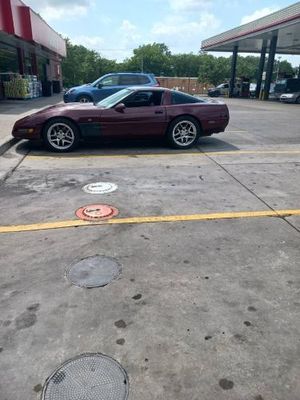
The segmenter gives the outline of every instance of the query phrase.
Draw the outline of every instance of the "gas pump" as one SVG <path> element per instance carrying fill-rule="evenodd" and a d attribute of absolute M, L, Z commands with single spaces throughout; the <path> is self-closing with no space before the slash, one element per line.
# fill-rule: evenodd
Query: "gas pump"
<path fill-rule="evenodd" d="M 241 91 L 240 96 L 244 98 L 248 98 L 250 95 L 250 79 L 245 77 L 242 77 L 241 80 Z"/>

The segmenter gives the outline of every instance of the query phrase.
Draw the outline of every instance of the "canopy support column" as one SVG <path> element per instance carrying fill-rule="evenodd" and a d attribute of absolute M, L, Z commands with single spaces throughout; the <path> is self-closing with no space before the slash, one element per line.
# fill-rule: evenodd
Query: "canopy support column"
<path fill-rule="evenodd" d="M 267 40 L 264 40 L 262 44 L 261 54 L 258 69 L 257 83 L 255 97 L 258 98 L 259 98 L 260 94 L 262 81 L 262 77 L 264 69 L 266 52 L 267 48 Z"/>
<path fill-rule="evenodd" d="M 234 93 L 235 84 L 236 74 L 236 70 L 238 51 L 238 46 L 234 46 L 233 55 L 232 53 L 231 71 L 231 76 L 229 86 L 229 97 L 233 97 Z"/>
<path fill-rule="evenodd" d="M 266 74 L 266 78 L 263 93 L 263 100 L 268 100 L 269 96 L 269 93 L 272 80 L 273 69 L 274 65 L 274 61 L 276 53 L 277 41 L 278 37 L 276 32 L 272 38 L 271 40 L 269 53 Z"/>

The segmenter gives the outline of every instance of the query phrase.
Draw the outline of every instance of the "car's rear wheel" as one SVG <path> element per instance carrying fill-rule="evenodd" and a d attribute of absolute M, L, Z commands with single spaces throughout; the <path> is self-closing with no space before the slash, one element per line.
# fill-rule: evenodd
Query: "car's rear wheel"
<path fill-rule="evenodd" d="M 78 145 L 80 140 L 80 136 L 78 128 L 73 122 L 67 119 L 63 118 L 56 118 L 49 121 L 45 126 L 43 132 L 43 138 L 46 145 L 51 151 L 60 152 L 69 152 L 75 149 Z"/>
<path fill-rule="evenodd" d="M 75 100 L 82 103 L 88 103 L 93 101 L 91 97 L 87 95 L 82 95 L 80 96 Z"/>
<path fill-rule="evenodd" d="M 168 129 L 167 136 L 168 140 L 172 147 L 176 148 L 185 149 L 190 148 L 196 144 L 198 140 L 201 133 L 201 129 L 199 123 L 195 118 L 187 116 L 179 117 L 172 121 Z"/>

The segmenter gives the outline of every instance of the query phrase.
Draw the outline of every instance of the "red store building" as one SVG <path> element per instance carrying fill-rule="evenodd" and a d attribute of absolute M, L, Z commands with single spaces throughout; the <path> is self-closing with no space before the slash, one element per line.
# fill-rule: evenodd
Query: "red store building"
<path fill-rule="evenodd" d="M 8 73 L 18 73 L 22 75 L 33 76 L 37 76 L 37 79 L 42 82 L 48 81 L 54 81 L 62 83 L 61 61 L 66 55 L 66 44 L 64 39 L 56 32 L 36 13 L 31 8 L 27 6 L 20 0 L 0 0 L 0 77 Z"/>

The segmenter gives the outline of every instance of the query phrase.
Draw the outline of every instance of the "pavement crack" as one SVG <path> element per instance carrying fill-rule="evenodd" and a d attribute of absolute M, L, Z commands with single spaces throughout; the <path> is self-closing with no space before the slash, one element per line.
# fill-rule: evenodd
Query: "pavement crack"
<path fill-rule="evenodd" d="M 14 167 L 9 170 L 0 181 L 0 186 L 4 184 L 13 174 L 16 171 L 23 161 L 27 156 L 30 152 L 30 149 L 29 148 L 17 163 Z"/>
<path fill-rule="evenodd" d="M 255 197 L 262 203 L 272 211 L 276 213 L 278 218 L 282 219 L 284 221 L 291 227 L 299 233 L 300 233 L 300 230 L 284 217 L 278 214 L 276 209 L 275 209 L 259 196 L 253 191 L 249 188 L 231 173 L 222 165 L 215 160 L 214 158 L 210 157 L 208 153 L 205 152 L 198 148 L 198 150 L 209 158 L 213 163 L 219 167 L 233 179 L 240 185 Z"/>

